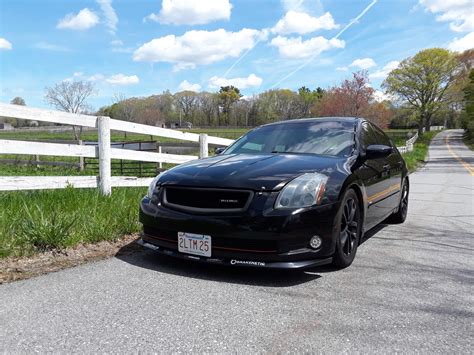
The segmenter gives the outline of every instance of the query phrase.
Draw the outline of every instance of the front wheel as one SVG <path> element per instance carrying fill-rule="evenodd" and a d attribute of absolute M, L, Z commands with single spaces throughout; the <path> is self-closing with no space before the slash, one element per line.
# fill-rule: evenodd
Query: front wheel
<path fill-rule="evenodd" d="M 345 194 L 342 200 L 341 206 L 336 218 L 336 226 L 335 230 L 336 236 L 336 250 L 333 257 L 333 265 L 338 268 L 345 268 L 352 264 L 356 254 L 359 242 L 362 226 L 360 207 L 357 195 L 353 189 L 349 189 Z"/>

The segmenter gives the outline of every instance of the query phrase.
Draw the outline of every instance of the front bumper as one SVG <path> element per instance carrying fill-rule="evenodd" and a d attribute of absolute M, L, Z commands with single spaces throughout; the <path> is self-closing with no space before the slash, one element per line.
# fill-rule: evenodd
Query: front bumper
<path fill-rule="evenodd" d="M 140 212 L 140 220 L 144 227 L 140 244 L 162 254 L 202 262 L 235 266 L 296 269 L 313 267 L 330 263 L 335 249 L 334 230 L 334 222 L 338 207 L 337 203 L 296 210 L 273 210 L 265 201 L 275 200 L 271 192 L 265 196 L 261 196 L 262 204 L 255 200 L 244 213 L 232 214 L 216 214 L 212 215 L 192 214 L 164 206 L 146 197 L 141 201 Z M 178 251 L 177 232 L 184 232 L 208 235 L 212 237 L 212 254 L 210 258 L 181 253 Z M 322 241 L 321 246 L 316 250 L 309 248 L 309 241 L 313 235 L 318 235 Z"/>

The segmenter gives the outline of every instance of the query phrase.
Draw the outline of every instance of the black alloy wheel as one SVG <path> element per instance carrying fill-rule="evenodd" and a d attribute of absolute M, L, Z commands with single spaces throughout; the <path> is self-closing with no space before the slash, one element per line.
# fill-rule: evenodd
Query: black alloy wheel
<path fill-rule="evenodd" d="M 355 257 L 359 242 L 361 231 L 361 216 L 359 202 L 357 195 L 354 190 L 350 189 L 345 194 L 338 216 L 336 223 L 340 225 L 336 229 L 337 233 L 336 238 L 336 250 L 333 259 L 333 265 L 339 268 L 344 268 L 351 265 Z"/>

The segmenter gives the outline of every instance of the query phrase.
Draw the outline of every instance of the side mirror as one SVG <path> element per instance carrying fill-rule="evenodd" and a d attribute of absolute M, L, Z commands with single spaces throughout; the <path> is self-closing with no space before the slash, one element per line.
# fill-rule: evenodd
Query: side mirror
<path fill-rule="evenodd" d="M 215 149 L 215 154 L 217 155 L 221 155 L 219 154 L 223 153 L 226 148 L 224 147 L 219 147 Z"/>
<path fill-rule="evenodd" d="M 369 145 L 366 150 L 366 159 L 374 159 L 383 158 L 388 156 L 393 152 L 393 148 L 390 146 L 385 145 L 381 145 L 375 144 L 377 145 Z"/>

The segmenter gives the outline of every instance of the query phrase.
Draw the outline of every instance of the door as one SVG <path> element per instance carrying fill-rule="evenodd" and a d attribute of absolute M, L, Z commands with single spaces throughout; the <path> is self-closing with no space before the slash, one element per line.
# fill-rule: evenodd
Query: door
<path fill-rule="evenodd" d="M 393 210 L 398 207 L 400 199 L 402 175 L 402 168 L 403 164 L 401 158 L 396 149 L 393 149 L 391 154 L 388 157 L 384 158 L 384 165 L 387 170 L 389 183 L 385 187 L 384 193 L 379 198 L 379 206 L 385 210 L 385 216 L 381 217 L 383 219 L 392 213 Z M 393 144 L 386 134 L 376 126 L 371 125 L 373 129 L 377 143 L 393 147 L 394 148 Z"/>
<path fill-rule="evenodd" d="M 387 212 L 387 207 L 384 202 L 384 198 L 389 190 L 391 182 L 390 179 L 390 170 L 391 166 L 387 163 L 386 158 L 379 158 L 366 160 L 358 170 L 358 175 L 365 185 L 368 204 L 366 216 L 366 228 L 370 228 L 379 223 L 383 219 Z M 371 124 L 367 122 L 362 122 L 359 137 L 360 150 L 364 154 L 367 147 L 374 144 L 380 144 Z"/>

